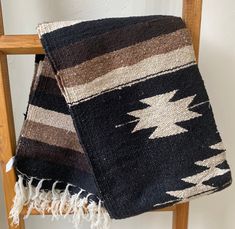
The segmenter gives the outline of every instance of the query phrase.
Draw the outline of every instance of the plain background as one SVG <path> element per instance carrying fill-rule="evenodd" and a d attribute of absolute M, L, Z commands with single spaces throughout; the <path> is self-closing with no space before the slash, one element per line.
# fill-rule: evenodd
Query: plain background
<path fill-rule="evenodd" d="M 235 174 L 235 118 L 235 39 L 235 0 L 204 0 L 203 11 L 200 53 L 200 67 L 215 115 L 218 127 L 220 131 L 227 150 L 227 158 L 230 164 L 233 174 Z M 2 3 L 4 12 L 5 30 L 6 34 L 30 34 L 35 33 L 35 29 L 38 23 L 42 22 L 51 21 L 79 19 L 90 19 L 119 16 L 163 14 L 181 15 L 181 9 L 182 5 L 181 0 L 3 0 Z M 231 229 L 235 228 L 235 183 L 227 189 L 216 194 L 191 201 L 190 206 L 189 229 Z M 33 62 L 34 58 L 31 54 L 27 56 L 10 56 L 8 59 L 15 121 L 17 136 L 21 127 L 26 106 L 31 81 L 33 72 Z M 171 212 L 161 212 L 157 213 L 150 212 L 129 219 L 113 222 L 112 229 L 116 229 L 121 228 L 125 229 L 138 228 L 154 229 L 159 228 L 164 229 L 171 228 Z M 26 228 L 36 229 L 47 228 L 54 229 L 73 228 L 66 218 L 59 221 L 51 222 L 50 217 L 43 218 L 36 216 L 32 216 L 26 222 Z M 6 229 L 3 194 L 0 181 L 0 229 Z M 86 223 L 81 229 L 89 228 Z"/>

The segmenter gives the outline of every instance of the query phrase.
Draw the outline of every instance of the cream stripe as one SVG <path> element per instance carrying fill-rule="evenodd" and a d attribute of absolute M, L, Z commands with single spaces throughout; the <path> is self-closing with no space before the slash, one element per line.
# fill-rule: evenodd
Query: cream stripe
<path fill-rule="evenodd" d="M 164 75 L 165 74 L 172 73 L 188 67 L 192 66 L 196 64 L 195 62 L 190 62 L 190 63 L 174 68 L 169 70 L 163 71 L 160 72 L 153 75 L 147 76 L 143 78 L 139 79 L 135 81 L 133 81 L 124 85 L 121 85 L 117 87 L 118 89 L 135 84 L 136 83 L 144 81 L 147 79 L 155 78 L 155 77 Z M 83 99 L 69 104 L 70 105 L 69 106 L 78 104 L 83 101 L 86 101 L 98 96 L 98 95 L 106 93 L 110 91 L 112 91 L 116 89 L 117 88 L 113 88 L 106 90 L 98 94 L 95 94 L 89 97 L 87 97 Z M 67 102 L 69 103 L 69 101 Z"/>
<path fill-rule="evenodd" d="M 49 33 L 56 30 L 61 28 L 66 27 L 82 22 L 82 20 L 73 20 L 71 21 L 66 21 L 52 22 L 40 24 L 37 28 L 37 32 L 38 32 L 40 38 L 43 34 Z"/>
<path fill-rule="evenodd" d="M 157 76 L 153 75 L 163 71 L 170 70 L 179 66 L 185 65 L 194 61 L 195 59 L 192 45 L 190 45 L 167 53 L 153 56 L 145 59 L 141 61 L 136 64 L 129 66 L 122 67 L 114 70 L 90 82 L 85 84 L 72 87 L 65 88 L 69 103 L 74 103 L 92 96 L 101 94 L 108 90 L 112 90 L 116 88 L 120 89 L 128 85 L 131 85 L 144 78 L 144 80 Z"/>
<path fill-rule="evenodd" d="M 28 114 L 27 119 L 31 121 L 58 128 L 73 132 L 75 133 L 76 132 L 74 127 L 72 119 L 70 115 L 68 115 L 50 110 L 44 109 L 43 108 L 32 105 L 29 105 Z"/>

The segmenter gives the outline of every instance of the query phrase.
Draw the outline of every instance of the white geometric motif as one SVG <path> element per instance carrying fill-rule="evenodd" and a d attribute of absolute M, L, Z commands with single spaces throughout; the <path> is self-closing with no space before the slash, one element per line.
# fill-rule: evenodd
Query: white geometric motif
<path fill-rule="evenodd" d="M 169 101 L 175 94 L 178 90 L 174 90 L 174 91 L 140 100 L 143 103 L 149 105 L 147 108 L 142 109 L 129 112 L 128 114 L 137 118 L 138 122 L 132 132 L 133 133 L 140 130 L 155 127 L 157 128 L 154 131 L 149 137 L 149 139 L 153 139 L 158 138 L 170 136 L 182 133 L 189 131 L 181 127 L 176 124 L 178 122 L 185 121 L 196 118 L 202 116 L 201 114 L 188 110 L 190 104 L 193 100 L 196 95 L 187 97 L 173 102 Z"/>
<path fill-rule="evenodd" d="M 222 169 L 215 167 L 225 161 L 225 154 L 225 150 L 223 147 L 222 142 L 220 142 L 216 144 L 209 147 L 212 149 L 224 150 L 224 152 L 221 153 L 217 155 L 204 160 L 195 162 L 196 165 L 203 166 L 207 167 L 208 169 L 195 175 L 184 178 L 182 180 L 189 183 L 196 184 L 195 186 L 181 190 L 174 191 L 170 191 L 166 192 L 168 194 L 172 196 L 176 197 L 180 199 L 185 199 L 191 196 L 192 196 L 196 195 L 200 193 L 207 192 L 216 188 L 209 185 L 204 185 L 203 182 L 207 181 L 212 178 L 218 176 L 222 175 L 230 171 L 229 169 Z"/>

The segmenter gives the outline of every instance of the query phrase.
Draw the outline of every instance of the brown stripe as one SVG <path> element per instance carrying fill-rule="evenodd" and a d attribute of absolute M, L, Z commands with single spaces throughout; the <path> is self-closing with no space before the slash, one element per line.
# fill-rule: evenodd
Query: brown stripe
<path fill-rule="evenodd" d="M 53 79 L 55 79 L 55 74 L 53 69 L 51 65 L 47 56 L 46 56 L 43 62 L 42 63 L 40 74 L 41 75 L 46 76 L 44 77 L 49 77 Z"/>
<path fill-rule="evenodd" d="M 38 91 L 38 85 L 40 82 L 41 75 L 42 76 L 46 78 L 49 78 L 56 81 L 55 75 L 53 70 L 47 57 L 45 57 L 44 60 L 39 61 L 39 63 L 35 63 L 34 73 L 33 80 L 31 86 L 30 94 L 33 95 L 33 94 L 37 89 Z M 40 89 L 47 89 L 47 85 L 46 84 L 47 80 L 45 78 L 41 83 Z M 61 94 L 57 85 L 56 88 L 50 93 L 55 94 Z M 42 86 L 44 87 L 41 87 Z"/>
<path fill-rule="evenodd" d="M 17 154 L 23 157 L 24 156 L 40 160 L 48 161 L 57 164 L 59 164 L 72 167 L 77 168 L 82 171 L 92 172 L 91 171 L 91 170 L 85 154 L 65 148 L 50 145 L 39 141 L 33 140 L 27 138 L 21 137 L 20 140 L 19 148 L 17 150 Z"/>
<path fill-rule="evenodd" d="M 60 147 L 66 148 L 83 153 L 85 153 L 84 152 L 80 144 L 76 133 L 71 132 L 61 129 L 35 122 L 26 120 L 25 125 L 25 126 L 22 131 L 21 136 L 30 139 L 35 140 L 46 143 L 50 145 L 54 145 Z"/>
<path fill-rule="evenodd" d="M 121 67 L 109 72 L 101 77 L 97 78 L 90 82 L 72 87 L 65 88 L 68 96 L 67 100 L 71 103 L 76 103 L 81 101 L 88 100 L 92 98 L 112 90 L 120 89 L 127 86 L 155 77 L 160 76 L 164 74 L 177 71 L 181 68 L 185 68 L 194 63 L 195 59 L 192 44 L 166 53 L 154 55 L 148 58 L 142 60 L 135 64 L 129 66 Z"/>
<path fill-rule="evenodd" d="M 182 29 L 177 31 L 170 34 L 164 35 L 157 37 L 151 39 L 126 48 L 102 55 L 80 64 L 74 67 L 64 69 L 58 72 L 59 75 L 63 77 L 63 83 L 65 87 L 72 87 L 76 85 L 84 84 L 90 82 L 99 77 L 113 70 L 118 68 L 132 65 L 137 63 L 144 59 L 145 59 L 154 55 L 165 53 L 191 44 L 191 39 L 189 34 L 186 29 Z"/>
<path fill-rule="evenodd" d="M 155 37 L 174 32 L 185 27 L 184 23 L 180 20 L 154 20 L 149 22 L 134 24 L 136 25 L 127 26 L 123 28 L 110 31 L 97 36 L 97 35 L 92 36 L 81 41 L 67 45 L 62 48 L 55 49 L 49 52 L 51 57 L 55 63 L 57 70 L 61 70 L 70 67 L 74 66 L 83 62 L 104 54 L 110 52 L 121 49 L 152 38 Z M 52 42 L 47 45 L 53 45 L 54 43 Z"/>

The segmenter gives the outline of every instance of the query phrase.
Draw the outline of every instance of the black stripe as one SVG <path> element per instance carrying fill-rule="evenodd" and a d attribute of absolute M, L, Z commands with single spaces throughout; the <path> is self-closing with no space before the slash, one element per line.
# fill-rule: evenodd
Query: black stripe
<path fill-rule="evenodd" d="M 69 114 L 70 114 L 65 100 L 63 96 L 54 95 L 45 93 L 40 91 L 36 91 L 33 96 L 33 98 L 30 98 L 30 104 L 46 109 L 55 111 L 60 113 Z"/>
<path fill-rule="evenodd" d="M 180 19 L 174 20 L 172 18 L 167 20 L 166 19 L 151 21 L 145 23 L 141 23 L 111 31 L 98 35 L 91 36 L 91 37 L 81 41 L 77 37 L 79 33 L 75 31 L 72 38 L 61 35 L 60 36 L 47 39 L 42 39 L 44 47 L 54 66 L 54 69 L 59 70 L 74 66 L 83 62 L 104 54 L 141 42 L 161 35 L 171 33 L 175 31 L 185 27 L 184 23 Z M 60 49 L 59 46 L 55 49 L 53 47 L 56 41 L 64 44 Z M 70 42 L 73 38 L 74 43 Z"/>
<path fill-rule="evenodd" d="M 35 63 L 39 63 L 40 61 L 44 60 L 45 56 L 44 54 L 39 54 L 35 55 Z"/>
<path fill-rule="evenodd" d="M 162 22 L 171 20 L 183 22 L 180 18 L 171 16 L 161 16 L 157 15 L 157 16 L 152 15 L 152 16 L 127 17 L 123 18 L 110 18 L 88 21 L 79 23 L 69 26 L 58 29 L 46 34 L 42 35 L 42 41 L 46 40 L 54 42 L 48 47 L 48 51 L 69 45 L 70 44 L 90 37 L 99 35 L 117 29 L 127 26 L 143 22 L 155 20 L 161 20 Z"/>
<path fill-rule="evenodd" d="M 46 77 L 42 75 L 40 75 L 39 78 L 38 84 L 36 90 L 38 92 L 43 92 L 49 95 L 55 95 L 62 96 L 61 92 L 57 83 L 56 79 L 50 78 L 51 77 Z"/>
<path fill-rule="evenodd" d="M 89 192 L 93 193 L 97 195 L 98 193 L 97 189 L 95 185 L 94 178 L 92 174 L 69 166 L 63 165 L 59 165 L 55 163 L 46 161 L 40 157 L 40 160 L 36 160 L 33 158 L 26 157 L 24 156 L 16 155 L 15 162 L 15 168 L 28 176 L 35 177 L 40 179 L 45 178 L 54 180 L 51 182 L 44 182 L 44 186 L 41 188 L 51 190 L 51 187 L 54 182 L 58 180 L 66 183 L 70 183 L 84 189 Z M 62 189 L 65 187 L 59 187 Z M 76 188 L 74 190 L 76 193 Z"/>
<path fill-rule="evenodd" d="M 33 140 L 23 137 L 21 137 L 19 141 L 19 147 L 17 151 L 18 155 L 22 155 L 39 160 L 43 159 L 43 160 L 52 162 L 59 165 L 65 165 L 83 170 L 87 172 L 90 172 L 91 170 L 86 158 L 85 154 L 83 153 L 78 152 L 71 149 L 63 148 L 58 146 L 52 145 L 35 140 Z M 56 139 L 56 136 L 52 136 L 55 137 Z"/>

